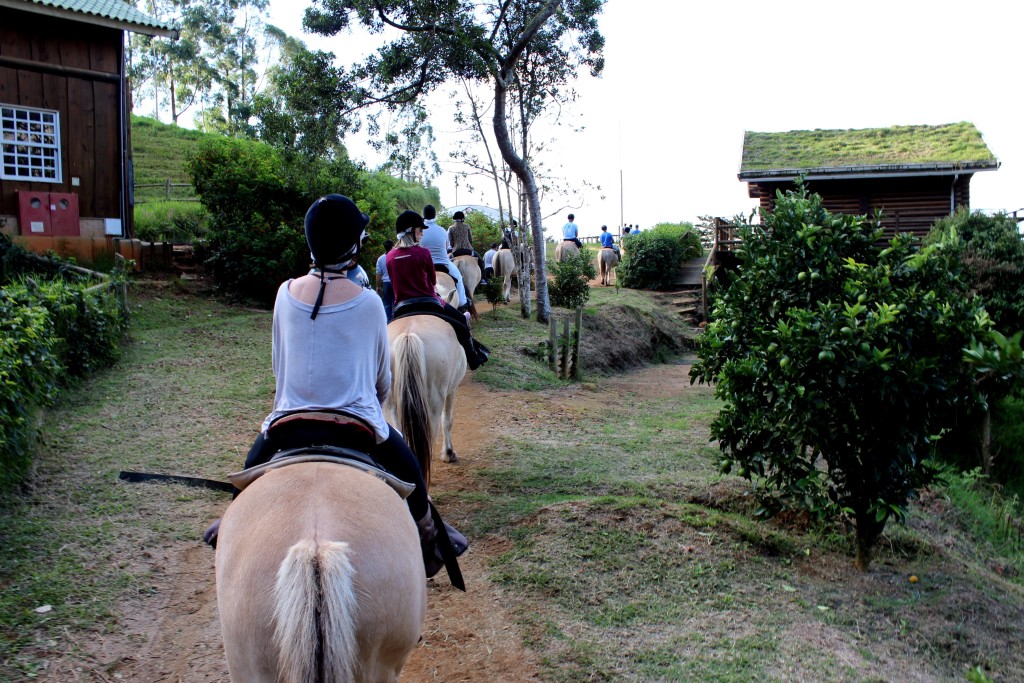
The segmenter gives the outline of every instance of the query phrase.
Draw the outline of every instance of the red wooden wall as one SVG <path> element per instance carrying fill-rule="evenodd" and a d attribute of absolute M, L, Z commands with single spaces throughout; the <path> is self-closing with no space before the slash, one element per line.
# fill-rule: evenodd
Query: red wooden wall
<path fill-rule="evenodd" d="M 882 210 L 882 222 L 887 238 L 896 232 L 911 232 L 923 236 L 939 218 L 950 215 L 953 209 L 970 203 L 969 186 L 971 174 L 962 174 L 957 176 L 929 176 L 842 180 L 810 180 L 805 183 L 809 191 L 821 195 L 824 207 L 832 213 L 873 215 L 876 209 Z M 795 187 L 791 182 L 776 183 L 752 183 L 749 188 L 751 198 L 759 198 L 760 209 L 773 210 L 776 189 L 788 190 Z"/>
<path fill-rule="evenodd" d="M 75 192 L 79 198 L 80 216 L 85 217 L 131 219 L 122 213 L 122 119 L 121 77 L 123 32 L 119 30 L 53 18 L 4 8 L 0 10 L 0 103 L 55 110 L 59 112 L 61 147 L 62 183 L 48 183 L 0 180 L 0 214 L 18 216 L 17 189 L 53 192 Z M 81 179 L 78 187 L 72 187 L 72 176 Z"/>

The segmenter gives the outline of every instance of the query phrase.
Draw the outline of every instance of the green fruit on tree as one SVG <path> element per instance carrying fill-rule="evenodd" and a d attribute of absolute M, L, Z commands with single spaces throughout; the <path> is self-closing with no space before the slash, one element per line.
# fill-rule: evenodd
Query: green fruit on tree
<path fill-rule="evenodd" d="M 802 282 L 806 280 L 807 278 L 807 273 L 802 271 L 798 274 L 797 279 L 798 277 L 798 281 Z"/>
<path fill-rule="evenodd" d="M 790 364 L 790 360 L 788 356 L 784 356 L 780 359 L 779 364 L 781 368 L 785 368 Z"/>
<path fill-rule="evenodd" d="M 830 362 L 834 360 L 835 357 L 833 352 L 828 350 L 824 350 L 819 352 L 818 359 L 820 361 L 826 361 Z"/>

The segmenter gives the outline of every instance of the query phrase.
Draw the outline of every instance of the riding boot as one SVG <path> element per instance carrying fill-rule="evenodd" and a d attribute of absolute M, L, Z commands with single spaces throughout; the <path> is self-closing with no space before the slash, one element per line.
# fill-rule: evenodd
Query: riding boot
<path fill-rule="evenodd" d="M 218 518 L 210 525 L 203 535 L 203 539 L 205 543 L 209 544 L 212 548 L 216 549 L 220 523 L 222 519 Z"/>
<path fill-rule="evenodd" d="M 443 521 L 444 526 L 450 539 L 456 556 L 460 556 L 468 549 L 469 545 L 468 539 L 460 532 L 446 521 Z"/>
<path fill-rule="evenodd" d="M 416 522 L 419 534 L 426 577 L 430 578 L 436 575 L 445 564 L 437 540 L 438 532 L 429 510 L 426 515 Z"/>

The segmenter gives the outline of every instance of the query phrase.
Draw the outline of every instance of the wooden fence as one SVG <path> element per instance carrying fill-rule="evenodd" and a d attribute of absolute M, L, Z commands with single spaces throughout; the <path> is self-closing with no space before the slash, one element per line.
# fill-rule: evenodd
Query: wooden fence
<path fill-rule="evenodd" d="M 168 178 L 162 183 L 137 183 L 133 186 L 135 191 L 134 201 L 136 205 L 157 201 L 199 201 L 192 183 L 175 183 Z"/>

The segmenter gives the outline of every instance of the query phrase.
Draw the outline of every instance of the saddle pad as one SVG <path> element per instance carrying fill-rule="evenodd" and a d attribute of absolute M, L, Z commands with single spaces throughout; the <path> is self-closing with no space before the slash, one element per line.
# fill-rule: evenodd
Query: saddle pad
<path fill-rule="evenodd" d="M 415 490 L 415 485 L 404 481 L 390 473 L 376 467 L 348 457 L 329 455 L 321 453 L 309 453 L 307 449 L 299 449 L 307 452 L 301 454 L 279 457 L 266 463 L 228 475 L 228 479 L 237 489 L 242 490 L 268 471 L 293 464 L 312 462 L 325 462 L 348 466 L 365 472 L 380 479 L 390 486 L 401 498 L 405 499 Z"/>

